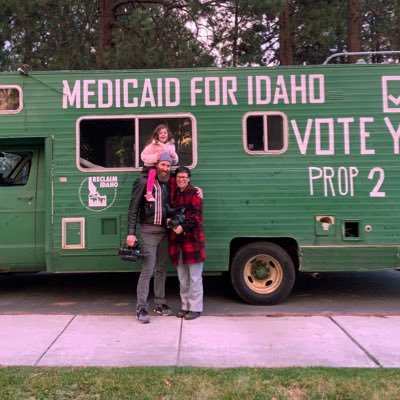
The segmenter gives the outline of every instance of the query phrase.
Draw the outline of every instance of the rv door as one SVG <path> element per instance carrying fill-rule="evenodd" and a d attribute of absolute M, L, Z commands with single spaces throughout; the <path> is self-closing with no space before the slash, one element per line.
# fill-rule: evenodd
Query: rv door
<path fill-rule="evenodd" d="M 36 147 L 10 148 L 0 145 L 0 271 L 36 271 L 44 268 L 44 199 L 43 195 L 44 175 L 44 163 L 39 157 L 43 157 L 43 149 Z"/>

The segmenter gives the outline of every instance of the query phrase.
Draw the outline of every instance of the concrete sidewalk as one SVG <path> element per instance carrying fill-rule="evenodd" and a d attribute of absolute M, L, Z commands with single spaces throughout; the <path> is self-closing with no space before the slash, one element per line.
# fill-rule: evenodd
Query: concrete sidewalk
<path fill-rule="evenodd" d="M 400 367 L 400 316 L 377 317 L 371 316 L 298 316 L 268 317 L 263 316 L 237 317 L 203 316 L 197 320 L 187 321 L 174 317 L 152 316 L 150 324 L 140 325 L 133 316 L 51 315 L 0 315 L 0 365 L 51 366 L 152 366 L 255 367 L 323 366 L 338 367 Z"/>

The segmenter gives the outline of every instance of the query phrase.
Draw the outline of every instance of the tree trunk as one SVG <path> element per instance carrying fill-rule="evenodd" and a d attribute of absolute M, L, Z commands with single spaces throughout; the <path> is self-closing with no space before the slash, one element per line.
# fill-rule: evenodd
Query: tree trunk
<path fill-rule="evenodd" d="M 33 46 L 31 40 L 25 38 L 24 41 L 24 46 L 23 55 L 22 60 L 23 58 L 23 63 L 32 67 L 37 67 L 33 65 L 32 64 L 32 50 Z"/>
<path fill-rule="evenodd" d="M 360 47 L 361 17 L 361 13 L 360 0 L 348 0 L 347 30 L 347 44 L 348 52 L 360 52 Z M 348 56 L 348 63 L 356 63 L 359 57 L 357 56 Z"/>
<path fill-rule="evenodd" d="M 280 65 L 293 65 L 292 34 L 291 36 L 290 21 L 290 16 L 289 1 L 287 1 L 282 11 L 279 16 L 279 28 L 280 26 L 279 39 L 280 46 L 279 57 Z"/>
<path fill-rule="evenodd" d="M 395 27 L 395 38 L 393 50 L 400 50 L 400 25 L 399 27 L 400 19 L 400 11 L 396 12 L 395 18 L 393 22 Z M 400 10 L 400 0 L 397 0 L 396 5 L 396 10 Z"/>
<path fill-rule="evenodd" d="M 235 67 L 237 66 L 238 52 L 238 15 L 239 11 L 238 7 L 238 3 L 236 2 L 235 6 L 234 25 L 233 35 L 232 58 L 232 66 Z"/>
<path fill-rule="evenodd" d="M 108 48 L 113 47 L 113 41 L 112 32 L 114 24 L 114 13 L 113 4 L 114 0 L 99 0 L 99 15 L 100 35 L 100 39 L 98 47 L 98 53 L 97 58 L 98 68 L 103 69 L 107 68 L 104 58 L 104 51 Z"/>

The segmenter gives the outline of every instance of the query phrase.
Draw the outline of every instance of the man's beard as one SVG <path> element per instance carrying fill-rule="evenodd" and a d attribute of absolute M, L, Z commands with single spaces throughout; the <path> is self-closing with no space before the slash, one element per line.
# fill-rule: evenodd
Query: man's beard
<path fill-rule="evenodd" d="M 156 175 L 159 182 L 164 183 L 169 181 L 170 177 L 170 172 L 166 172 L 159 170 L 157 170 L 157 175 Z"/>

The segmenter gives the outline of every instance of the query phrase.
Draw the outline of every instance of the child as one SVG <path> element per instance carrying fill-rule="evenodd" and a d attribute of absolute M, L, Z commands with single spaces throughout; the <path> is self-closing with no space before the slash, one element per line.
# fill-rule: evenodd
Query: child
<path fill-rule="evenodd" d="M 145 174 L 148 170 L 148 175 L 145 200 L 154 202 L 155 200 L 152 194 L 156 172 L 154 167 L 163 152 L 167 152 L 171 157 L 175 166 L 178 162 L 178 156 L 175 149 L 174 140 L 167 126 L 162 124 L 155 128 L 152 140 L 144 149 L 141 154 L 141 158 L 144 163 L 143 171 Z"/>

